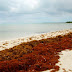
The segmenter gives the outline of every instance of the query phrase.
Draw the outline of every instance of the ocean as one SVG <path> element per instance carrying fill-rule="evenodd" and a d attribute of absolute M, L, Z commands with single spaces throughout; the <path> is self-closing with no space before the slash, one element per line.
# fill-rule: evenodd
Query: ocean
<path fill-rule="evenodd" d="M 7 40 L 9 40 L 22 37 L 31 36 L 37 34 L 45 33 L 50 32 L 52 32 L 60 30 L 68 29 L 72 29 L 72 23 L 45 23 L 47 24 L 41 23 L 43 24 L 0 24 L 0 41 Z"/>

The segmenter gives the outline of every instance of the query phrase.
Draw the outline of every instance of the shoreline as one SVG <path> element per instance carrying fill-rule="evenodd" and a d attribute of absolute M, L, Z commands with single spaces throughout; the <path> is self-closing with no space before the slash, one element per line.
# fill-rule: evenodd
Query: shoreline
<path fill-rule="evenodd" d="M 72 62 L 71 61 L 72 60 L 72 50 L 69 50 L 68 47 L 67 50 L 64 50 L 59 53 L 60 58 L 59 58 L 59 62 L 55 64 L 60 67 L 59 71 L 56 72 L 72 72 L 72 69 L 71 68 L 72 68 Z M 34 37 L 33 35 L 32 37 L 28 37 L 23 40 L 22 40 L 23 38 L 21 39 L 20 37 L 19 41 L 22 42 L 22 43 L 19 44 L 22 45 L 22 43 L 24 43 L 24 42 L 29 42 L 30 43 L 31 41 L 36 40 L 38 42 L 39 40 L 42 40 L 42 39 L 47 39 L 47 38 L 56 38 L 59 35 L 63 36 L 63 35 L 67 35 L 68 33 L 71 33 L 72 34 L 72 30 L 62 30 L 62 31 L 51 32 L 51 33 L 44 33 L 44 34 L 40 34 L 40 35 Z M 42 72 L 50 72 L 51 70 L 42 71 Z M 67 45 L 68 41 L 66 39 L 67 43 L 66 44 L 67 46 L 69 46 Z M 16 42 L 13 43 L 13 46 Z M 42 43 L 42 45 L 45 43 Z M 7 45 L 7 44 L 4 44 Z M 19 42 L 17 41 L 17 42 Z M 63 45 L 63 43 L 62 44 Z M 70 37 L 70 36 L 69 36 Z M 72 37 L 72 36 L 71 36 Z M 26 40 L 25 40 L 26 39 Z M 65 40 L 65 39 L 64 39 Z M 14 40 L 15 41 L 15 40 Z M 71 40 L 70 41 L 71 41 Z M 23 41 L 23 42 L 22 42 Z M 63 41 L 62 41 L 63 42 Z M 9 44 L 9 43 L 8 43 Z M 16 45 L 15 45 L 16 46 Z M 54 46 L 55 46 L 55 45 Z M 27 46 L 28 47 L 28 46 Z M 7 48 L 6 48 L 7 49 Z M 36 49 L 36 48 L 35 48 Z M 21 49 L 22 50 L 22 49 Z M 7 52 L 6 52 L 7 53 Z"/>
<path fill-rule="evenodd" d="M 67 29 L 69 30 L 64 30 L 52 32 L 39 34 L 27 37 L 15 38 L 17 39 L 10 40 L 0 41 L 0 51 L 3 50 L 11 48 L 20 44 L 24 42 L 29 42 L 35 40 L 39 40 L 49 38 L 55 37 L 59 35 L 64 35 L 69 33 L 72 32 L 72 29 Z"/>

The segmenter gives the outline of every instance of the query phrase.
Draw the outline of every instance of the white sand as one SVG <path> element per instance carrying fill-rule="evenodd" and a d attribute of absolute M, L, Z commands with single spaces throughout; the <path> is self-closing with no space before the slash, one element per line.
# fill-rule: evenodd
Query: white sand
<path fill-rule="evenodd" d="M 60 68 L 59 72 L 63 72 L 64 71 L 68 72 L 72 72 L 72 49 L 71 51 L 67 50 L 60 52 L 64 55 L 60 55 L 60 59 L 58 60 L 61 61 L 57 64 Z"/>
<path fill-rule="evenodd" d="M 60 67 L 59 71 L 55 71 L 58 72 L 72 72 L 72 49 L 71 51 L 67 50 L 64 50 L 66 51 L 62 51 L 60 54 L 60 57 L 59 62 L 55 65 L 58 65 Z M 47 70 L 45 71 L 41 71 L 44 72 L 50 72 L 52 70 Z"/>
<path fill-rule="evenodd" d="M 11 48 L 11 47 L 21 44 L 23 42 L 29 42 L 33 40 L 37 40 L 49 38 L 58 36 L 59 35 L 64 35 L 69 33 L 72 32 L 72 29 L 68 30 L 65 30 L 53 32 L 49 33 L 45 33 L 38 35 L 36 35 L 29 37 L 20 38 L 12 40 L 6 41 L 8 40 L 4 41 L 1 41 L 0 44 L 0 51 Z M 59 62 L 60 61 L 57 65 L 60 66 L 60 70 L 57 72 L 72 72 L 72 50 L 70 51 L 64 51 L 60 52 L 62 53 L 60 56 Z M 45 72 L 49 72 L 52 70 L 48 70 L 46 71 L 42 71 Z"/>
<path fill-rule="evenodd" d="M 8 40 L 7 42 L 7 40 L 3 41 L 0 41 L 0 51 L 3 50 L 8 49 L 12 47 L 20 44 L 24 42 L 28 42 L 34 40 L 38 40 L 52 37 L 55 37 L 59 35 L 64 35 L 70 32 L 72 32 L 72 29 L 68 30 L 65 30 L 53 32 L 49 33 L 45 33 L 38 35 L 36 35 L 29 37 L 20 38 L 12 40 Z"/>

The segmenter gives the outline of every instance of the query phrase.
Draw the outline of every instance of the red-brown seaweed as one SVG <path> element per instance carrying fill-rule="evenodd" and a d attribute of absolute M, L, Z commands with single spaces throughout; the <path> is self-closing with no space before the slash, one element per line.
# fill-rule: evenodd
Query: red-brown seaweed
<path fill-rule="evenodd" d="M 61 57 L 59 57 L 59 52 L 60 52 L 67 49 L 72 50 L 72 33 L 70 33 L 70 34 L 62 36 L 58 36 L 55 38 L 53 38 L 49 39 L 51 38 L 44 40 L 36 41 L 36 43 L 33 43 L 36 45 L 32 45 L 32 43 L 29 43 L 29 45 L 31 45 L 30 51 L 33 51 L 28 53 L 26 52 L 24 55 L 23 53 L 21 57 L 17 57 L 16 59 L 14 58 L 12 59 L 11 57 L 11 60 L 6 60 L 8 59 L 5 60 L 1 58 L 0 65 L 0 72 L 40 72 L 41 71 L 53 69 L 51 72 L 54 72 L 59 70 L 59 66 L 56 65 L 56 63 L 60 62 L 57 60 Z M 22 43 L 21 45 L 23 45 Z M 21 50 L 21 47 L 20 48 Z"/>

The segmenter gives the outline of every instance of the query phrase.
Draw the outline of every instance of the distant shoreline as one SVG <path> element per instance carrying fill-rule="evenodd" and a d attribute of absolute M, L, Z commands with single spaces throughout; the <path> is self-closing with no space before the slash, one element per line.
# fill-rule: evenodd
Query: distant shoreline
<path fill-rule="evenodd" d="M 68 23 L 72 23 L 72 21 L 67 21 L 69 22 L 65 22 Z"/>

